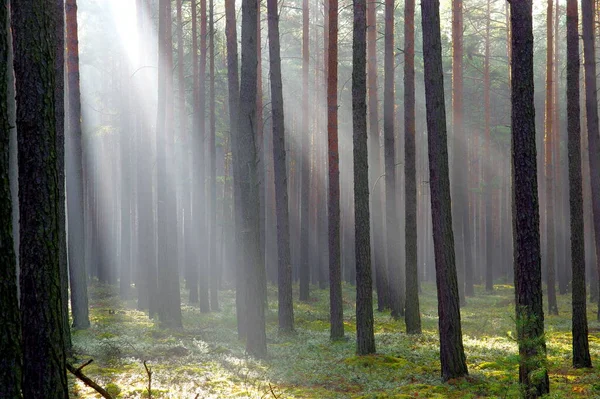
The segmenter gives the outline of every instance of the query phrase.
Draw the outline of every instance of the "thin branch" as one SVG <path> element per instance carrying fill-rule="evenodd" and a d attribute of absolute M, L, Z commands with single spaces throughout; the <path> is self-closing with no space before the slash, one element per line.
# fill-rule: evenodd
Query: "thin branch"
<path fill-rule="evenodd" d="M 76 368 L 69 364 L 66 365 L 67 370 L 82 381 L 85 385 L 97 391 L 100 395 L 106 399 L 114 399 L 105 389 L 100 386 L 95 382 L 85 375 L 83 373 L 81 370 L 86 366 L 90 364 L 94 360 L 89 360 L 88 362 L 76 369 Z"/>
<path fill-rule="evenodd" d="M 152 399 L 151 389 L 152 379 L 152 373 L 153 373 L 151 369 L 147 364 L 147 362 L 145 359 L 143 362 L 144 367 L 148 376 L 148 398 L 151 399 Z"/>

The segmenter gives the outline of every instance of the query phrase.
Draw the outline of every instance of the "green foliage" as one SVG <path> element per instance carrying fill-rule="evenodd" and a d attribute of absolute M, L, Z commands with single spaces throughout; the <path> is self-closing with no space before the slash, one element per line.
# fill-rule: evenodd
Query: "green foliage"
<path fill-rule="evenodd" d="M 476 286 L 476 294 L 461 311 L 465 348 L 470 374 L 468 378 L 441 383 L 440 377 L 437 305 L 434 284 L 424 283 L 421 298 L 423 335 L 406 335 L 403 321 L 393 319 L 388 312 L 375 312 L 375 332 L 379 353 L 371 356 L 355 356 L 355 287 L 343 286 L 344 320 L 348 340 L 333 343 L 329 340 L 328 317 L 328 291 L 313 288 L 310 302 L 295 303 L 296 335 L 279 335 L 277 324 L 277 289 L 270 285 L 268 291 L 267 332 L 269 357 L 264 361 L 256 361 L 245 354 L 244 343 L 237 339 L 234 295 L 232 291 L 220 291 L 222 312 L 201 314 L 196 306 L 183 304 L 185 331 L 162 330 L 142 312 L 135 310 L 135 301 L 121 302 L 112 288 L 95 284 L 90 288 L 92 328 L 74 332 L 73 339 L 78 359 L 95 358 L 94 362 L 85 368 L 86 373 L 103 386 L 120 389 L 119 398 L 147 398 L 147 377 L 141 361 L 148 361 L 153 371 L 152 391 L 155 398 L 219 397 L 224 398 L 273 398 L 272 390 L 278 398 L 518 398 L 520 394 L 518 379 L 519 356 L 515 339 L 514 288 L 509 285 L 496 285 L 493 293 L 486 293 L 482 287 Z M 571 368 L 569 297 L 559 296 L 560 315 L 546 318 L 547 361 L 539 363 L 539 370 L 548 369 L 551 383 L 551 398 L 584 398 L 600 396 L 599 371 Z M 93 398 L 95 393 L 72 379 L 74 397 Z M 589 339 L 592 356 L 600 355 L 600 340 L 593 332 Z M 590 328 L 596 332 L 600 326 L 593 320 Z M 531 344 L 539 344 L 539 340 L 532 339 Z"/>

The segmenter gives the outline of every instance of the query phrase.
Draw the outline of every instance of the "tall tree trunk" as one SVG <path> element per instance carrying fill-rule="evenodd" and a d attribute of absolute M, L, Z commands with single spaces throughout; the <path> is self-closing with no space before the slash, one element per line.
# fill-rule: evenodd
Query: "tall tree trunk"
<path fill-rule="evenodd" d="M 464 291 L 464 263 L 466 259 L 465 252 L 465 230 L 468 226 L 466 219 L 466 196 L 467 188 L 464 182 L 465 171 L 467 170 L 466 159 L 464 150 L 467 146 L 467 139 L 464 132 L 463 111 L 463 22 L 463 0 L 452 0 L 452 7 L 452 112 L 453 148 L 452 181 L 452 216 L 455 241 L 456 264 L 458 281 L 458 290 L 461 304 L 465 302 Z"/>
<path fill-rule="evenodd" d="M 264 277 L 263 266 L 260 262 L 259 233 L 259 206 L 257 159 L 255 142 L 256 116 L 256 93 L 257 59 L 256 45 L 257 33 L 257 0 L 242 0 L 242 53 L 238 125 L 236 131 L 238 138 L 237 148 L 234 149 L 233 157 L 238 159 L 240 164 L 240 199 L 242 214 L 242 225 L 238 227 L 243 233 L 244 262 L 245 272 L 243 276 L 246 284 L 245 295 L 246 321 L 246 349 L 248 353 L 257 357 L 266 357 L 265 309 L 264 304 L 264 285 L 260 280 Z"/>
<path fill-rule="evenodd" d="M 207 168 L 204 147 L 205 149 L 206 131 L 206 75 L 207 53 L 207 0 L 200 0 L 200 49 L 198 109 L 198 130 L 194 132 L 196 136 L 197 143 L 194 147 L 198 150 L 194 155 L 194 173 L 196 173 L 196 185 L 194 207 L 198 216 L 195 223 L 198 230 L 197 240 L 200 242 L 199 248 L 196 243 L 197 250 L 196 259 L 199 269 L 199 289 L 200 311 L 204 313 L 210 311 L 209 294 L 209 273 L 210 265 L 206 258 L 202 253 L 208 251 L 209 246 L 205 243 L 209 242 L 209 237 L 206 231 L 208 216 L 206 204 L 207 197 L 206 176 Z"/>
<path fill-rule="evenodd" d="M 394 125 L 394 0 L 385 0 L 385 27 L 384 94 L 384 144 L 386 215 L 386 262 L 389 275 L 390 304 L 393 316 L 397 318 L 404 315 L 405 298 L 403 272 L 400 267 L 399 247 L 396 242 L 399 235 L 399 223 L 397 215 L 395 148 Z"/>
<path fill-rule="evenodd" d="M 62 307 L 63 327 L 65 343 L 65 349 L 70 352 L 72 348 L 70 331 L 69 312 L 68 302 L 69 300 L 69 283 L 67 251 L 66 209 L 65 192 L 65 105 L 64 101 L 65 85 L 65 15 L 64 0 L 55 0 L 57 17 L 56 34 L 56 56 L 54 61 L 56 70 L 55 93 L 56 135 L 56 152 L 58 179 L 58 199 L 59 203 L 58 212 L 58 227 L 59 231 L 58 236 Z"/>
<path fill-rule="evenodd" d="M 237 36 L 235 14 L 235 0 L 226 0 L 225 4 L 226 14 L 227 65 L 228 75 L 228 97 L 230 125 L 230 132 L 232 155 L 238 150 L 238 124 L 240 88 L 239 84 L 238 65 Z M 238 338 L 243 338 L 246 334 L 245 288 L 245 268 L 243 264 L 243 250 L 237 248 L 234 255 L 237 272 L 235 277 L 236 289 L 236 311 L 238 334 Z M 240 248 L 243 244 L 243 240 L 241 232 L 242 223 L 240 191 L 241 174 L 240 161 L 237 157 L 232 156 L 234 185 L 233 190 L 235 236 L 236 246 Z"/>
<path fill-rule="evenodd" d="M 194 167 L 199 163 L 193 158 L 197 158 L 196 151 L 188 149 L 186 152 L 187 168 L 187 173 L 189 177 L 189 192 L 185 193 L 187 202 L 184 218 L 185 232 L 185 250 L 186 284 L 189 291 L 189 303 L 199 303 L 198 268 L 197 258 L 195 255 L 196 241 L 197 239 L 196 234 L 198 227 L 193 225 L 198 222 L 197 213 L 200 211 L 196 202 L 196 194 L 199 189 L 196 185 L 196 174 L 200 172 Z M 199 125 L 200 121 L 199 110 L 200 104 L 199 95 L 199 75 L 197 13 L 197 0 L 191 0 L 191 16 L 192 49 L 193 101 L 192 128 L 192 132 L 187 135 L 189 144 L 193 149 L 197 149 L 197 135 L 200 129 Z"/>
<path fill-rule="evenodd" d="M 556 300 L 555 281 L 555 237 L 554 218 L 556 217 L 554 207 L 554 186 L 553 181 L 554 169 L 553 160 L 554 146 L 553 142 L 555 138 L 553 121 L 554 123 L 553 57 L 554 46 L 553 35 L 553 21 L 552 17 L 553 9 L 553 0 L 547 0 L 547 47 L 546 70 L 546 95 L 545 118 L 545 138 L 544 142 L 545 146 L 545 175 L 546 185 L 545 189 L 546 199 L 546 256 L 547 258 L 545 262 L 547 268 L 546 272 L 548 296 L 548 313 L 558 315 L 558 308 Z"/>
<path fill-rule="evenodd" d="M 415 117 L 415 77 L 414 58 L 415 54 L 414 37 L 415 0 L 405 0 L 404 21 L 405 56 L 404 61 L 404 106 L 405 164 L 404 168 L 405 176 L 405 243 L 406 257 L 405 261 L 406 275 L 406 300 L 405 321 L 408 334 L 421 334 L 421 323 L 419 301 L 418 254 L 417 198 L 416 171 Z"/>
<path fill-rule="evenodd" d="M 209 237 L 210 243 L 209 249 L 210 253 L 210 304 L 212 311 L 219 311 L 218 293 L 219 289 L 219 272 L 220 266 L 217 257 L 217 238 L 216 217 L 217 213 L 216 192 L 216 164 L 215 160 L 216 154 L 215 138 L 216 130 L 215 97 L 215 46 L 214 33 L 215 29 L 214 20 L 214 7 L 213 0 L 209 0 L 209 46 L 210 52 L 209 75 L 209 128 L 208 151 L 207 155 L 209 176 L 208 182 L 209 200 L 208 216 L 210 219 Z"/>
<path fill-rule="evenodd" d="M 353 139 L 355 222 L 356 286 L 356 316 L 357 338 L 357 354 L 362 355 L 375 353 L 371 264 L 370 224 L 369 209 L 369 171 L 367 137 L 367 111 L 366 94 L 367 90 L 366 73 L 366 32 L 367 28 L 366 15 L 366 0 L 355 0 L 353 8 L 354 13 L 353 34 L 352 101 L 353 123 Z"/>
<path fill-rule="evenodd" d="M 579 79 L 580 64 L 579 59 L 578 14 L 577 0 L 567 0 L 567 114 L 568 136 L 569 182 L 571 241 L 571 258 L 573 275 L 572 286 L 572 333 L 573 367 L 592 367 L 589 349 L 586 298 L 585 265 L 584 232 L 581 156 L 580 130 Z"/>
<path fill-rule="evenodd" d="M 0 309 L 0 352 L 2 356 L 0 360 L 0 397 L 8 399 L 21 399 L 22 358 L 20 318 L 17 291 L 17 262 L 13 240 L 12 203 L 9 166 L 11 137 L 12 132 L 10 110 L 15 108 L 9 103 L 14 101 L 14 97 L 9 94 L 10 84 L 14 84 L 12 77 L 12 48 L 10 41 L 9 14 L 10 10 L 7 0 L 0 7 L 0 77 L 0 133 L 0 176 L 0 273 L 3 277 L 0 281 L 0 301 L 2 305 Z"/>
<path fill-rule="evenodd" d="M 582 18 L 584 53 L 584 61 L 586 100 L 586 111 L 589 157 L 589 166 L 590 176 L 593 220 L 595 240 L 596 256 L 596 265 L 600 275 L 600 239 L 600 137 L 598 123 L 598 119 L 596 81 L 596 72 L 594 40 L 594 7 L 593 0 L 582 0 Z M 600 319 L 600 294 L 598 297 L 598 319 Z"/>
<path fill-rule="evenodd" d="M 300 154 L 301 172 L 301 184 L 300 235 L 300 301 L 307 301 L 309 297 L 310 267 L 308 260 L 309 211 L 309 193 L 310 189 L 309 185 L 310 161 L 310 135 L 308 107 L 309 103 L 308 78 L 309 74 L 309 4 L 308 0 L 303 0 L 302 14 L 303 20 L 302 51 L 302 119 L 300 132 L 301 138 Z"/>
<path fill-rule="evenodd" d="M 16 87 L 19 164 L 20 250 L 20 296 L 23 357 L 22 394 L 27 398 L 68 399 L 64 330 L 59 245 L 59 207 L 65 204 L 60 202 L 58 182 L 57 141 L 58 130 L 56 114 L 56 69 L 57 47 L 62 44 L 56 36 L 57 28 L 64 16 L 54 2 L 41 2 L 24 0 L 11 9 Z"/>
<path fill-rule="evenodd" d="M 380 180 L 381 170 L 380 137 L 378 105 L 377 59 L 377 34 L 376 1 L 367 0 L 367 68 L 368 90 L 368 106 L 369 118 L 368 122 L 369 134 L 368 146 L 369 150 L 369 184 L 372 189 L 373 196 L 370 207 L 371 223 L 371 240 L 372 268 L 374 272 L 377 295 L 378 311 L 382 311 L 389 306 L 389 285 L 385 257 L 385 249 L 382 232 L 384 216 L 382 204 L 384 199 L 382 195 L 381 184 L 375 184 Z"/>
<path fill-rule="evenodd" d="M 332 340 L 341 339 L 344 335 L 342 294 L 341 285 L 341 270 L 340 223 L 340 195 L 338 136 L 338 101 L 337 96 L 338 64 L 338 0 L 328 0 L 329 4 L 328 22 L 329 26 L 327 93 L 328 123 L 328 171 L 329 175 L 328 186 L 328 210 L 329 232 L 328 244 L 329 248 L 330 310 L 330 336 Z"/>
<path fill-rule="evenodd" d="M 426 98 L 428 142 L 430 178 L 431 203 L 438 303 L 440 346 L 441 374 L 443 381 L 464 376 L 468 374 L 463 346 L 459 306 L 459 298 L 454 251 L 454 239 L 452 229 L 452 222 L 445 111 L 440 27 L 439 0 L 422 0 L 421 4 L 422 14 L 424 71 Z"/>
<path fill-rule="evenodd" d="M 532 0 L 511 0 L 511 20 L 512 58 L 511 62 L 512 142 L 513 202 L 514 254 L 517 340 L 519 347 L 519 380 L 523 387 L 524 398 L 536 398 L 549 392 L 549 381 L 545 364 L 546 352 L 544 333 L 544 318 L 542 294 L 539 223 L 539 212 L 536 157 L 533 60 Z"/>
<path fill-rule="evenodd" d="M 292 275 L 290 254 L 288 197 L 287 184 L 284 112 L 279 35 L 279 17 L 277 7 L 277 0 L 267 0 L 271 91 L 273 130 L 273 150 L 277 223 L 278 273 L 278 319 L 280 332 L 290 332 L 294 330 L 293 300 L 292 293 Z"/>
<path fill-rule="evenodd" d="M 485 50 L 484 67 L 484 102 L 485 124 L 484 131 L 485 139 L 483 160 L 484 180 L 483 184 L 485 188 L 484 196 L 486 224 L 485 233 L 486 254 L 485 261 L 485 280 L 486 290 L 489 292 L 493 291 L 493 274 L 495 261 L 493 251 L 494 243 L 493 239 L 492 216 L 493 212 L 492 205 L 493 176 L 494 172 L 491 162 L 491 154 L 490 150 L 492 145 L 491 130 L 491 107 L 490 94 L 491 90 L 490 73 L 490 0 L 487 0 L 486 32 Z"/>
<path fill-rule="evenodd" d="M 158 257 L 158 294 L 159 298 L 158 315 L 161 326 L 169 328 L 182 328 L 178 270 L 177 263 L 174 258 L 177 232 L 176 225 L 177 217 L 175 191 L 169 183 L 173 174 L 171 166 L 173 158 L 173 129 L 172 118 L 173 114 L 172 45 L 172 35 L 171 4 L 170 0 L 159 0 L 159 9 L 158 50 L 159 54 L 158 85 L 158 110 L 156 131 L 157 149 L 157 159 L 156 163 L 157 177 L 157 219 L 158 227 L 157 231 Z"/>
<path fill-rule="evenodd" d="M 68 123 L 69 133 L 66 140 L 67 148 L 66 165 L 67 169 L 68 227 L 68 242 L 69 270 L 71 294 L 71 308 L 73 320 L 73 327 L 77 329 L 84 329 L 90 326 L 88 305 L 87 282 L 87 272 L 84 249 L 85 241 L 83 205 L 83 146 L 81 117 L 79 59 L 77 22 L 77 5 L 76 0 L 66 0 L 67 63 L 68 77 Z"/>

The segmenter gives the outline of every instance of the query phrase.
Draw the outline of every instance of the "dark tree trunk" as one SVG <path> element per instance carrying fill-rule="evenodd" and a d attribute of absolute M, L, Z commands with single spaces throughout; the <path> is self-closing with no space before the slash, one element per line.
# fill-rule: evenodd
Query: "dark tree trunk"
<path fill-rule="evenodd" d="M 399 246 L 397 242 L 399 233 L 397 213 L 396 182 L 395 148 L 394 137 L 394 0 L 385 0 L 385 26 L 384 93 L 384 151 L 385 173 L 386 235 L 386 267 L 389 274 L 389 289 L 391 313 L 396 318 L 404 315 L 404 290 L 405 286 L 400 265 Z"/>
<path fill-rule="evenodd" d="M 72 348 L 70 332 L 69 311 L 68 305 L 69 297 L 69 282 L 67 253 L 65 183 L 65 105 L 64 101 L 65 85 L 65 15 L 64 0 L 55 0 L 57 17 L 56 34 L 56 48 L 55 67 L 56 71 L 55 92 L 56 136 L 56 155 L 58 178 L 57 184 L 58 188 L 58 197 L 59 204 L 58 211 L 58 227 L 59 231 L 58 235 L 59 255 L 62 307 L 63 327 L 65 343 L 65 349 L 69 352 Z"/>
<path fill-rule="evenodd" d="M 454 251 L 454 239 L 452 229 L 452 222 L 445 110 L 441 46 L 439 0 L 423 0 L 421 3 L 423 36 L 424 70 L 426 98 L 431 204 L 438 303 L 440 346 L 441 374 L 444 381 L 468 375 L 462 340 L 461 322 L 459 308 L 459 298 Z"/>
<path fill-rule="evenodd" d="M 71 294 L 71 308 L 73 319 L 73 327 L 77 329 L 84 329 L 90 326 L 89 316 L 87 286 L 87 272 L 84 253 L 85 237 L 83 206 L 83 147 L 81 119 L 80 84 L 77 21 L 77 5 L 76 0 L 66 0 L 67 61 L 68 77 L 68 129 L 67 144 L 67 186 L 69 235 L 68 241 L 69 270 Z"/>
<path fill-rule="evenodd" d="M 354 0 L 353 48 L 352 87 L 353 139 L 355 222 L 356 286 L 356 316 L 357 338 L 357 354 L 362 355 L 375 353 L 371 264 L 369 201 L 369 176 L 367 136 L 366 71 L 366 0 Z"/>
<path fill-rule="evenodd" d="M 290 258 L 289 219 L 286 164 L 284 110 L 282 84 L 279 33 L 279 20 L 277 6 L 277 0 L 267 0 L 270 71 L 273 130 L 273 149 L 277 227 L 278 269 L 278 316 L 280 332 L 291 332 L 294 328 L 293 302 L 292 291 L 292 274 Z"/>
<path fill-rule="evenodd" d="M 14 37 L 14 64 L 16 83 L 19 168 L 20 246 L 20 295 L 23 354 L 23 397 L 28 398 L 69 399 L 66 373 L 65 338 L 61 285 L 59 242 L 59 207 L 64 205 L 60 200 L 57 154 L 56 81 L 56 63 L 58 40 L 56 34 L 60 19 L 64 17 L 54 2 L 25 1 L 19 1 L 19 6 L 12 8 L 12 30 Z"/>
<path fill-rule="evenodd" d="M 582 185 L 580 128 L 579 83 L 579 73 L 580 69 L 579 56 L 578 19 L 577 0 L 567 0 L 567 111 L 569 178 L 569 184 L 571 239 L 571 258 L 573 275 L 572 284 L 572 332 L 573 366 L 577 368 L 584 367 L 592 367 L 589 349 L 586 301 L 584 230 Z"/>
<path fill-rule="evenodd" d="M 419 286 L 417 257 L 418 255 L 417 198 L 416 169 L 415 120 L 415 80 L 414 57 L 414 24 L 415 0 L 405 0 L 404 19 L 405 23 L 404 28 L 405 48 L 404 65 L 404 121 L 405 143 L 405 231 L 405 244 L 406 258 L 405 263 L 406 273 L 406 298 L 405 321 L 408 334 L 421 334 L 421 322 L 419 304 Z"/>
<path fill-rule="evenodd" d="M 22 358 L 20 317 L 17 290 L 17 263 L 13 238 L 12 209 L 9 164 L 11 126 L 9 112 L 12 106 L 8 103 L 15 100 L 9 94 L 12 74 L 11 53 L 9 23 L 9 5 L 7 0 L 0 7 L 0 77 L 0 139 L 0 273 L 2 277 L 0 283 L 0 341 L 0 397 L 8 399 L 21 399 Z"/>
<path fill-rule="evenodd" d="M 586 99 L 586 115 L 588 136 L 589 164 L 591 187 L 592 208 L 596 254 L 596 267 L 600 273 L 600 229 L 600 136 L 599 131 L 597 103 L 596 74 L 594 34 L 594 4 L 593 0 L 582 0 L 582 19 L 584 54 L 584 62 Z M 600 321 L 600 294 L 598 297 L 598 311 L 597 316 Z"/>
<path fill-rule="evenodd" d="M 239 101 L 240 93 L 238 69 L 238 62 L 237 39 L 235 15 L 235 0 L 225 0 L 226 18 L 227 59 L 228 81 L 228 98 L 230 125 L 230 133 L 232 154 L 236 153 L 239 147 L 238 128 Z M 242 338 L 246 336 L 245 285 L 245 268 L 243 265 L 243 251 L 238 248 L 242 246 L 243 240 L 241 233 L 242 219 L 241 211 L 240 186 L 241 179 L 240 160 L 234 155 L 232 160 L 233 166 L 234 196 L 234 214 L 235 236 L 236 246 L 238 247 L 235 251 L 234 257 L 236 272 L 235 280 L 236 286 L 236 310 L 238 334 L 238 338 Z"/>
<path fill-rule="evenodd" d="M 542 296 L 538 198 L 535 132 L 533 62 L 532 0 L 511 0 L 512 57 L 511 68 L 512 80 L 512 150 L 513 196 L 514 255 L 517 335 L 520 357 L 519 380 L 523 387 L 525 398 L 535 398 L 549 392 L 549 380 L 545 365 L 546 351 L 544 335 L 544 318 Z"/>
<path fill-rule="evenodd" d="M 340 339 L 344 336 L 341 276 L 340 218 L 340 195 L 338 136 L 338 104 L 337 95 L 338 61 L 338 0 L 328 0 L 329 4 L 328 22 L 329 26 L 328 67 L 327 86 L 328 130 L 328 171 L 329 175 L 328 186 L 328 213 L 329 235 L 328 239 L 329 253 L 330 306 L 330 337 L 334 340 Z"/>
<path fill-rule="evenodd" d="M 265 286 L 260 280 L 264 277 L 263 266 L 260 262 L 259 231 L 259 204 L 257 158 L 255 142 L 256 114 L 257 41 L 257 0 L 242 0 L 242 53 L 238 123 L 236 131 L 238 141 L 233 153 L 233 158 L 238 159 L 240 166 L 239 182 L 240 188 L 241 219 L 242 223 L 238 228 L 242 231 L 243 239 L 242 244 L 244 251 L 244 264 L 246 324 L 246 349 L 248 353 L 257 357 L 266 357 L 265 309 L 264 304 L 265 293 L 261 292 Z"/>

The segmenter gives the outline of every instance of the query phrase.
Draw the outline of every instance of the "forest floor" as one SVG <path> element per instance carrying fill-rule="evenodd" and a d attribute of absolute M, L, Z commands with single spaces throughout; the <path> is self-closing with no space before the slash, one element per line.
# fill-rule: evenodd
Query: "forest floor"
<path fill-rule="evenodd" d="M 84 368 L 83 372 L 120 398 L 148 398 L 148 379 L 143 360 L 152 371 L 152 398 L 194 399 L 207 398 L 263 398 L 267 399 L 320 398 L 519 398 L 517 346 L 515 342 L 514 289 L 508 285 L 496 285 L 492 293 L 486 293 L 481 285 L 476 287 L 476 294 L 461 310 L 463 338 L 469 370 L 469 378 L 440 382 L 439 341 L 437 329 L 437 304 L 434 284 L 425 283 L 420 294 L 423 335 L 406 335 L 403 320 L 394 320 L 388 312 L 374 312 L 377 355 L 360 357 L 355 355 L 355 288 L 344 284 L 344 321 L 348 342 L 329 341 L 328 291 L 311 287 L 311 300 L 305 303 L 295 302 L 296 335 L 280 336 L 277 331 L 277 295 L 274 287 L 269 287 L 267 320 L 268 358 L 260 362 L 245 355 L 244 344 L 237 339 L 234 292 L 220 291 L 221 311 L 202 315 L 197 306 L 183 305 L 184 329 L 180 331 L 163 330 L 143 312 L 135 310 L 135 301 L 122 302 L 111 287 L 91 286 L 91 329 L 72 333 L 77 367 L 92 357 L 95 361 Z M 600 324 L 596 319 L 596 305 L 588 304 L 588 315 L 593 369 L 574 369 L 571 365 L 571 310 L 570 295 L 559 296 L 559 316 L 545 316 L 551 393 L 550 398 L 600 398 Z M 98 394 L 69 375 L 71 398 L 99 398 Z"/>

